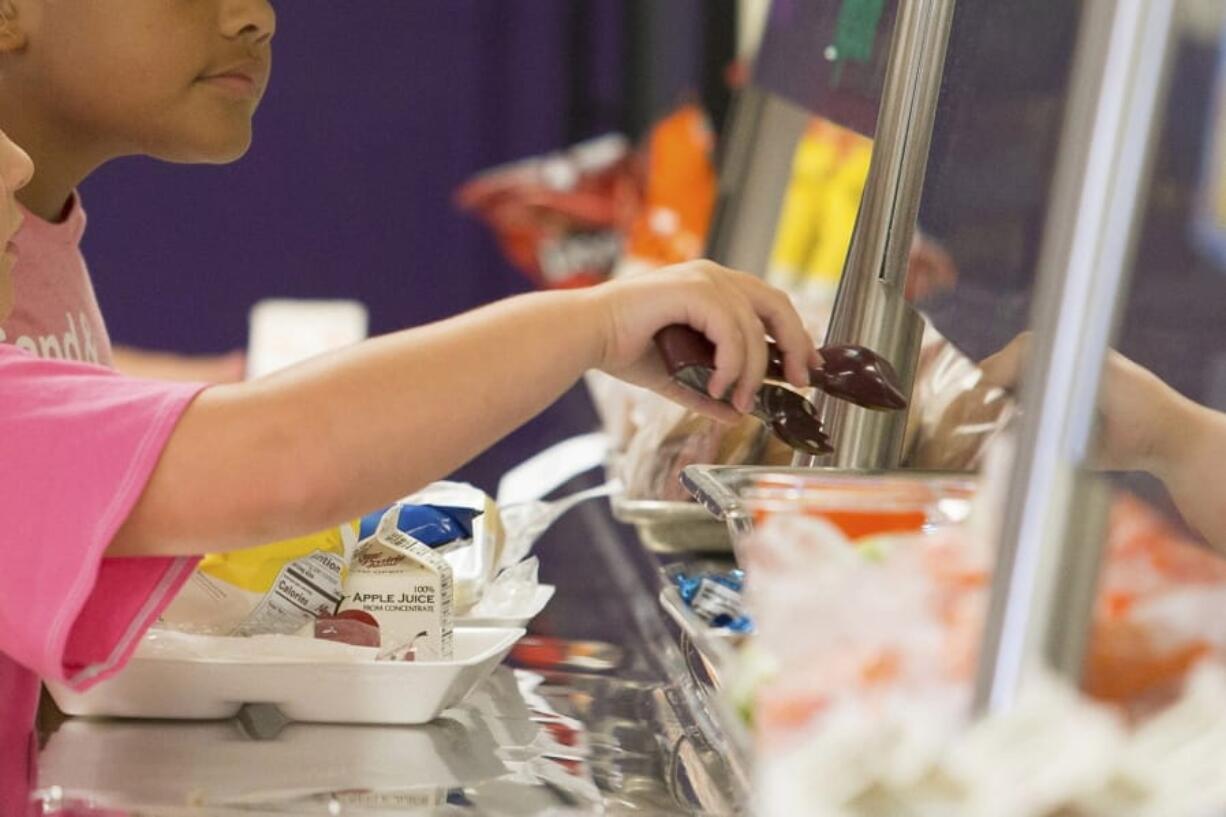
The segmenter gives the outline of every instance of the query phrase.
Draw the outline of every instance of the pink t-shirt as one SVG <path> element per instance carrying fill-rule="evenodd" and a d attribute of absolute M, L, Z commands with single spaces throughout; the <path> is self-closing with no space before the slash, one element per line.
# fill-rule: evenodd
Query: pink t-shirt
<path fill-rule="evenodd" d="M 11 346 L 0 345 L 0 815 L 25 813 L 18 801 L 32 771 L 29 752 L 31 728 L 39 694 L 39 677 L 59 679 L 83 688 L 111 675 L 126 661 L 142 636 L 195 568 L 194 558 L 104 559 L 104 552 L 140 496 L 181 413 L 202 387 L 197 385 L 129 379 L 95 365 L 37 359 Z"/>
<path fill-rule="evenodd" d="M 86 216 L 78 197 L 74 195 L 65 220 L 52 224 L 23 209 L 24 222 L 13 240 L 17 251 L 17 261 L 13 270 L 14 308 L 8 319 L 0 323 L 0 343 L 13 344 L 39 357 L 73 360 L 110 366 L 112 362 L 110 342 L 80 246 L 86 223 Z"/>

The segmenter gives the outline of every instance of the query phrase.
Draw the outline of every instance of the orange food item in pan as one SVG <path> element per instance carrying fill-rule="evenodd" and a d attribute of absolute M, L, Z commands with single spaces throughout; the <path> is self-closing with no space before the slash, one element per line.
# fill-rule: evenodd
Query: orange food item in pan
<path fill-rule="evenodd" d="M 806 525 L 800 517 L 822 517 L 853 538 L 848 526 L 924 525 L 914 507 L 896 509 L 899 515 L 867 507 L 857 520 L 844 516 L 857 497 L 889 495 L 868 490 L 873 480 L 840 495 L 847 503 L 821 508 L 814 497 L 838 498 L 836 490 L 803 492 L 804 480 L 774 480 L 772 492 L 742 496 L 760 524 L 756 539 L 747 550 L 750 587 L 772 586 L 774 592 L 750 595 L 762 643 L 771 645 L 781 665 L 778 677 L 758 691 L 754 723 L 767 743 L 802 734 L 807 723 L 844 697 L 873 696 L 911 690 L 920 695 L 935 687 L 964 690 L 974 683 L 991 581 L 991 550 L 964 529 L 942 528 L 929 535 L 860 543 L 867 553 L 864 561 L 832 559 L 830 547 L 851 546 L 826 525 Z M 1139 499 L 1121 494 L 1113 504 L 1104 563 L 1085 662 L 1084 689 L 1090 695 L 1136 716 L 1178 697 L 1190 670 L 1201 660 L 1226 661 L 1219 627 L 1221 599 L 1226 599 L 1226 559 L 1192 541 Z M 855 616 L 831 615 L 841 607 L 856 609 Z M 805 582 L 822 589 L 811 597 L 804 593 Z"/>
<path fill-rule="evenodd" d="M 1097 698 L 1119 703 L 1133 703 L 1143 699 L 1176 693 L 1191 666 L 1213 650 L 1212 645 L 1192 633 L 1160 635 L 1136 620 L 1135 613 L 1139 605 L 1188 589 L 1226 584 L 1226 560 L 1184 537 L 1158 513 L 1135 497 L 1121 493 L 1113 503 L 1110 517 L 1108 550 L 1097 600 L 1094 627 L 1085 669 L 1085 688 Z"/>
<path fill-rule="evenodd" d="M 1135 703 L 1154 695 L 1172 695 L 1176 693 L 1188 671 L 1196 662 L 1210 652 L 1210 645 L 1198 640 L 1164 647 L 1155 643 L 1140 625 L 1120 620 L 1108 623 L 1099 622 L 1095 625 L 1083 681 L 1084 689 L 1095 698 L 1116 703 Z"/>
<path fill-rule="evenodd" d="M 928 520 L 927 513 L 921 509 L 904 508 L 896 510 L 847 510 L 831 509 L 823 510 L 809 509 L 803 512 L 807 515 L 825 519 L 838 528 L 850 539 L 854 541 L 865 537 L 890 533 L 907 533 L 920 532 Z M 771 511 L 761 510 L 754 513 L 755 523 L 761 525 L 770 515 Z"/>
<path fill-rule="evenodd" d="M 794 689 L 792 694 L 761 694 L 755 699 L 754 717 L 756 727 L 764 733 L 784 733 L 803 726 L 824 710 L 830 703 L 829 698 L 823 694 L 806 694 Z"/>
<path fill-rule="evenodd" d="M 853 541 L 874 535 L 918 533 L 930 522 L 937 501 L 947 496 L 969 500 L 973 489 L 961 484 L 929 483 L 921 480 L 877 479 L 850 480 L 845 478 L 804 477 L 800 478 L 767 475 L 757 480 L 752 491 L 746 497 L 746 503 L 752 510 L 756 525 L 761 525 L 778 510 L 801 513 L 829 521 Z"/>

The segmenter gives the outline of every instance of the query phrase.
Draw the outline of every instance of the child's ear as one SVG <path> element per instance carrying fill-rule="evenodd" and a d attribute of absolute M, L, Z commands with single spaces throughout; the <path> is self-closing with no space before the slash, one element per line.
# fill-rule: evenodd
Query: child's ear
<path fill-rule="evenodd" d="M 0 54 L 16 53 L 26 46 L 26 34 L 19 18 L 16 4 L 11 0 L 0 0 Z"/>

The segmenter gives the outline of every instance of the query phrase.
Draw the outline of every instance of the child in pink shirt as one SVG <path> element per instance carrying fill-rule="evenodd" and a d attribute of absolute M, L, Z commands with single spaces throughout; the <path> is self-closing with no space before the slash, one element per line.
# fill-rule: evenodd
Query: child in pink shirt
<path fill-rule="evenodd" d="M 119 155 L 144 154 L 175 161 L 222 162 L 239 158 L 250 143 L 251 120 L 267 82 L 275 17 L 267 0 L 124 0 L 122 4 L 7 0 L 0 1 L 0 125 L 29 150 L 35 165 L 6 139 L 0 139 L 0 248 L 0 326 L 8 343 L 0 343 L 0 767 L 0 814 L 18 814 L 23 793 L 5 781 L 28 782 L 27 742 L 41 675 L 87 687 L 115 671 L 191 569 L 196 554 L 248 547 L 320 530 L 383 505 L 450 472 L 543 409 L 590 368 L 599 368 L 732 422 L 740 416 L 728 404 L 690 393 L 670 381 L 651 341 L 669 323 L 691 324 L 718 347 L 710 390 L 745 411 L 765 372 L 767 330 L 783 348 L 790 377 L 799 385 L 816 360 L 812 342 L 786 297 L 755 278 L 701 262 L 585 291 L 542 293 L 511 299 L 450 320 L 382 337 L 259 381 L 207 388 L 128 380 L 94 365 L 31 356 L 107 362 L 107 342 L 77 244 L 85 218 L 73 191 L 93 169 Z M 31 221 L 13 246 L 22 213 L 13 197 L 18 191 Z"/>
<path fill-rule="evenodd" d="M 250 143 L 252 117 L 267 83 L 275 18 L 267 0 L 124 0 L 122 4 L 7 0 L 0 1 L 0 125 L 31 153 L 35 167 L 6 139 L 0 139 L 1 246 L 9 245 L 20 223 L 17 190 L 30 221 L 0 267 L 0 473 L 0 814 L 21 813 L 6 779 L 28 780 L 26 745 L 41 675 L 87 686 L 115 671 L 185 577 L 196 554 L 248 547 L 320 530 L 383 505 L 451 471 L 547 406 L 589 368 L 599 368 L 732 422 L 739 412 L 722 402 L 692 394 L 669 380 L 651 341 L 669 323 L 690 324 L 718 347 L 711 395 L 729 394 L 737 410 L 747 409 L 766 369 L 766 331 L 784 348 L 790 378 L 802 384 L 816 359 L 812 344 L 786 297 L 755 278 L 701 262 L 581 292 L 542 293 L 511 299 L 450 320 L 378 338 L 263 380 L 205 388 L 128 380 L 92 365 L 30 356 L 108 362 L 106 337 L 77 245 L 85 217 L 73 190 L 93 169 L 118 156 L 142 154 L 179 162 L 226 162 L 240 157 Z"/>
<path fill-rule="evenodd" d="M 189 357 L 124 348 L 113 350 L 80 246 L 86 224 L 86 215 L 79 197 L 73 193 L 58 221 L 48 221 L 22 208 L 22 225 L 11 241 L 23 264 L 13 271 L 14 306 L 7 319 L 0 320 L 0 344 L 9 343 L 39 357 L 114 366 L 132 375 L 228 383 L 243 378 L 244 359 L 241 353 L 218 356 Z"/>
<path fill-rule="evenodd" d="M 85 214 L 78 198 L 73 195 L 63 218 L 56 224 L 28 214 L 13 241 L 16 254 L 23 260 L 20 268 L 13 270 L 14 307 L 7 319 L 0 321 L 0 343 L 10 343 L 33 355 L 50 359 L 63 359 L 106 366 L 112 366 L 110 341 L 79 246 L 85 227 Z"/>
<path fill-rule="evenodd" d="M 140 637 L 190 574 L 196 560 L 180 557 L 116 560 L 103 559 L 107 545 L 136 502 L 178 417 L 200 387 L 125 380 L 98 366 L 64 362 L 44 362 L 19 338 L 15 345 L 0 345 L 0 518 L 5 522 L 0 551 L 0 790 L 0 814 L 23 814 L 33 767 L 30 727 L 38 700 L 40 676 L 82 684 L 106 678 L 123 664 Z M 57 337 L 30 322 L 5 323 L 19 288 L 13 272 L 21 247 L 12 239 L 22 216 L 9 191 L 19 189 L 29 177 L 30 161 L 6 137 L 0 138 L 0 242 L 6 245 L 0 259 L 0 326 L 23 326 L 27 338 Z M 72 281 L 94 317 L 94 332 L 101 328 L 86 277 Z M 69 328 L 68 351 L 89 358 L 75 327 L 89 325 L 89 318 Z M 48 291 L 42 296 L 69 305 L 72 298 Z M 69 236 L 62 246 L 75 248 L 75 239 Z M 60 247 L 58 240 L 43 246 Z"/>

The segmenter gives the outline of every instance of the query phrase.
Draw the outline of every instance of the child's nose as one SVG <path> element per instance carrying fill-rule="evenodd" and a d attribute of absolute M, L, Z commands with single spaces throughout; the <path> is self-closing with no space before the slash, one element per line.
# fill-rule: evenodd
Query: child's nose
<path fill-rule="evenodd" d="M 32 177 L 34 170 L 33 162 L 26 152 L 4 135 L 0 133 L 0 176 L 9 192 L 14 192 L 26 186 Z"/>
<path fill-rule="evenodd" d="M 258 43 L 264 43 L 272 38 L 276 27 L 276 14 L 269 0 L 228 0 L 223 4 L 222 21 L 223 33 L 228 37 L 248 37 Z"/>

